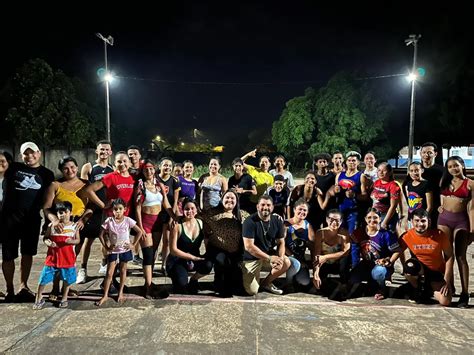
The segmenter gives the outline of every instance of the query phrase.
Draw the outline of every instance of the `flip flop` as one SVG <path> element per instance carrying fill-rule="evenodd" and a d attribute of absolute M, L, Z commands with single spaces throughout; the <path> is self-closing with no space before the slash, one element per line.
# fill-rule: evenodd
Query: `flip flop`
<path fill-rule="evenodd" d="M 37 302 L 34 303 L 32 308 L 34 309 L 32 310 L 40 310 L 44 307 L 45 303 L 45 301 L 43 298 Z"/>
<path fill-rule="evenodd" d="M 68 308 L 68 301 L 60 301 L 58 305 L 58 308 Z"/>
<path fill-rule="evenodd" d="M 54 302 L 58 300 L 58 295 L 52 294 L 49 295 L 49 300 Z"/>

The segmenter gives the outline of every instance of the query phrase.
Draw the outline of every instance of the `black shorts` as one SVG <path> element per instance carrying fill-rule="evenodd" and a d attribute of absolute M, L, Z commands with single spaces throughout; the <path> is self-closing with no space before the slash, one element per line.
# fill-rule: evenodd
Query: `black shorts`
<path fill-rule="evenodd" d="M 38 212 L 32 214 L 27 212 L 17 211 L 3 211 L 1 223 L 2 235 L 2 257 L 4 261 L 10 261 L 16 259 L 18 256 L 18 247 L 20 246 L 21 255 L 26 255 L 33 256 L 37 254 L 37 250 L 42 219 Z"/>
<path fill-rule="evenodd" d="M 170 222 L 171 218 L 169 214 L 165 211 L 162 210 L 159 214 L 158 217 L 159 223 L 162 224 L 166 224 Z"/>
<path fill-rule="evenodd" d="M 91 239 L 95 239 L 98 238 L 101 231 L 101 226 L 104 220 L 102 211 L 99 211 L 99 213 L 95 212 L 85 224 L 83 229 L 80 232 L 80 236 L 82 242 L 85 238 Z"/>

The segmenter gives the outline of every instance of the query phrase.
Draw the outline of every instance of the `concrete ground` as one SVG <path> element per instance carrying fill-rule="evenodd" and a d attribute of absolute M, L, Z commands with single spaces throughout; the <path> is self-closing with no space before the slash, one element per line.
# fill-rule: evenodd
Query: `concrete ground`
<path fill-rule="evenodd" d="M 470 309 L 445 308 L 435 305 L 414 305 L 399 299 L 374 300 L 368 297 L 342 302 L 331 301 L 320 296 L 300 293 L 276 296 L 263 292 L 254 297 L 217 298 L 210 290 L 197 296 L 175 295 L 159 300 L 146 300 L 139 295 L 143 281 L 139 267 L 130 265 L 131 273 L 127 283 L 129 288 L 126 302 L 120 306 L 112 298 L 101 308 L 94 307 L 94 301 L 100 299 L 101 293 L 99 286 L 102 279 L 97 277 L 100 254 L 98 240 L 89 263 L 90 282 L 73 287 L 81 292 L 79 296 L 70 298 L 69 309 L 60 309 L 48 301 L 42 311 L 32 311 L 32 303 L 0 304 L 0 353 L 30 354 L 35 353 L 66 353 L 70 354 L 103 353 L 163 354 L 168 353 L 243 353 L 248 354 L 295 353 L 346 353 L 350 352 L 373 353 L 453 353 L 474 354 L 474 316 L 472 299 Z M 30 279 L 30 288 L 35 289 L 45 256 L 46 248 L 41 244 Z M 474 245 L 470 245 L 468 252 L 472 281 L 474 274 Z M 170 285 L 171 279 L 158 275 L 153 282 Z M 208 287 L 214 275 L 210 275 L 202 283 Z M 3 276 L 0 281 L 0 290 L 5 291 Z M 395 283 L 401 282 L 401 276 L 395 273 Z M 460 289 L 458 279 L 455 286 Z"/>

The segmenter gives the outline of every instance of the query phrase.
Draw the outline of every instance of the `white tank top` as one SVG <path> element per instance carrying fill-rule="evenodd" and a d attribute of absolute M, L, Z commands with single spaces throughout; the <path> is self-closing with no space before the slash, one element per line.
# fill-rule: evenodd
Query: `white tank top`
<path fill-rule="evenodd" d="M 162 192 L 157 191 L 156 193 L 152 192 L 147 189 L 146 188 L 145 197 L 142 206 L 147 207 L 151 206 L 160 205 L 162 204 L 163 196 L 161 193 Z"/>

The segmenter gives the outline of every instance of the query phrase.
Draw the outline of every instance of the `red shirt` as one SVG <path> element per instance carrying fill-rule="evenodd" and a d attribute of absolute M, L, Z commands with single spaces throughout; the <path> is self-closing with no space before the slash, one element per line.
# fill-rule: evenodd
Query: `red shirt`
<path fill-rule="evenodd" d="M 125 215 L 128 216 L 130 209 L 133 195 L 134 191 L 134 180 L 132 176 L 124 177 L 118 172 L 113 172 L 108 174 L 103 177 L 102 182 L 106 188 L 106 196 L 108 201 L 120 198 L 126 203 L 126 208 Z M 112 209 L 108 209 L 106 212 L 107 216 L 113 216 Z"/>
<path fill-rule="evenodd" d="M 401 243 L 403 247 L 408 247 L 412 253 L 416 256 L 418 260 L 432 270 L 444 273 L 445 269 L 445 262 L 443 254 L 443 250 L 448 249 L 450 246 L 449 238 L 441 231 L 437 229 L 428 230 L 422 235 L 417 234 L 414 229 L 410 229 L 401 239 Z"/>
<path fill-rule="evenodd" d="M 397 200 L 400 196 L 400 188 L 396 182 L 397 181 L 392 181 L 384 183 L 379 179 L 374 182 L 371 197 L 373 201 L 373 206 L 377 211 L 381 213 L 385 213 L 389 210 L 390 206 L 390 200 Z"/>
<path fill-rule="evenodd" d="M 62 233 L 60 234 L 51 233 L 50 238 L 52 241 L 56 243 L 57 247 L 48 247 L 47 256 L 46 255 L 45 265 L 54 267 L 59 268 L 68 268 L 75 267 L 76 261 L 76 255 L 74 251 L 74 245 L 65 243 L 66 239 L 75 237 L 76 230 L 77 224 L 73 224 L 71 225 L 66 225 Z"/>

